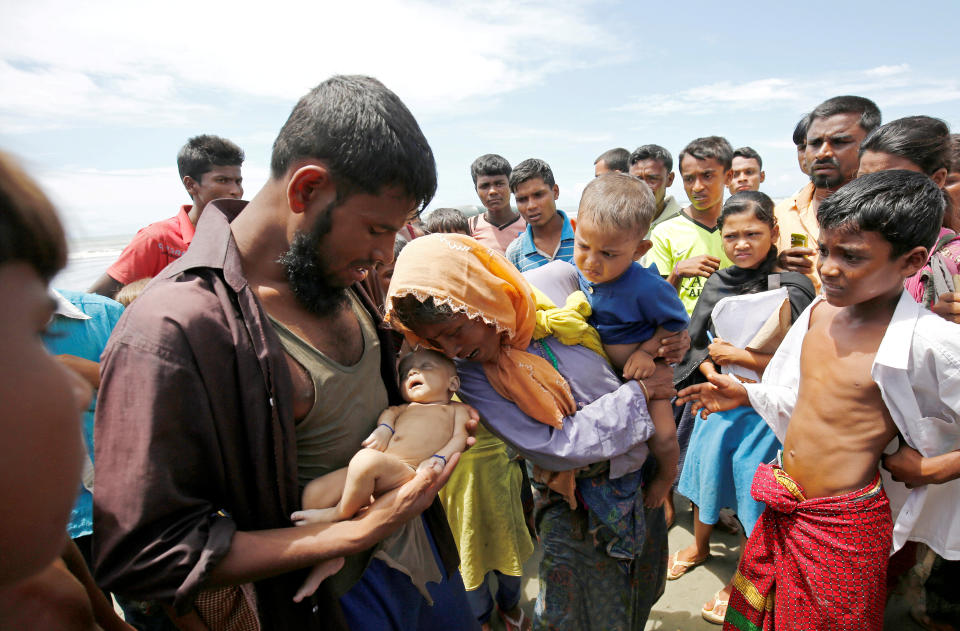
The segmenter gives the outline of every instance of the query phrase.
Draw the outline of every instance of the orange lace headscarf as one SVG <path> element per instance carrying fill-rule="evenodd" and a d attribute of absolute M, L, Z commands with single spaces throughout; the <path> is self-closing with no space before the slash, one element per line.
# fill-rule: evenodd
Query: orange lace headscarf
<path fill-rule="evenodd" d="M 396 263 L 386 300 L 387 319 L 395 329 L 401 331 L 412 345 L 432 346 L 404 324 L 393 318 L 393 300 L 412 294 L 420 303 L 432 298 L 435 305 L 446 305 L 454 312 L 485 323 L 501 334 L 501 347 L 495 361 L 483 363 L 483 369 L 490 383 L 499 394 L 513 402 L 527 415 L 553 427 L 562 428 L 562 419 L 576 411 L 576 405 L 567 382 L 547 360 L 525 351 L 531 341 L 536 323 L 536 305 L 533 289 L 516 268 L 500 254 L 469 237 L 457 234 L 434 234 L 411 241 L 403 250 Z"/>

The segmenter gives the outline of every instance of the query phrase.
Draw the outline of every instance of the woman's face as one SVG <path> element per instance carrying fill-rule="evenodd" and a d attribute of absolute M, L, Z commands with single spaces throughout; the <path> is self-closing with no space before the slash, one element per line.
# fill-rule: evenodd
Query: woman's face
<path fill-rule="evenodd" d="M 441 350 L 449 357 L 478 362 L 491 362 L 496 360 L 501 344 L 501 339 L 494 326 L 479 320 L 474 320 L 463 314 L 458 314 L 442 322 L 411 327 L 416 334 L 433 346 Z"/>

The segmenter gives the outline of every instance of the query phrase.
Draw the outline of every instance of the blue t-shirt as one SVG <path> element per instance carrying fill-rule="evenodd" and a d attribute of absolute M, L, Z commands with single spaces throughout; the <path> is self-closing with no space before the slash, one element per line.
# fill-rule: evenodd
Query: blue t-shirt
<path fill-rule="evenodd" d="M 554 260 L 560 260 L 572 263 L 573 259 L 575 236 L 572 222 L 562 210 L 558 209 L 556 211 L 563 221 L 559 246 L 553 258 L 549 258 L 540 253 L 534 244 L 532 229 L 529 225 L 507 248 L 505 256 L 519 271 L 523 272 L 540 267 Z"/>
<path fill-rule="evenodd" d="M 688 327 L 689 319 L 675 288 L 662 278 L 654 265 L 647 269 L 635 261 L 619 278 L 606 283 L 595 284 L 586 280 L 578 270 L 579 288 L 585 293 L 593 311 L 588 322 L 597 329 L 604 344 L 630 344 L 647 341 L 660 326 L 673 333 Z"/>
<path fill-rule="evenodd" d="M 63 290 L 56 290 L 68 304 L 65 309 L 59 305 L 43 339 L 46 349 L 53 355 L 68 354 L 98 362 L 112 331 L 123 311 L 122 305 L 116 301 L 94 294 Z M 71 539 L 92 534 L 92 495 L 88 489 L 81 485 L 78 498 L 71 514 L 68 530 Z M 93 446 L 94 414 L 96 400 L 94 396 L 82 420 L 82 431 L 87 450 L 92 462 Z M 67 313 L 71 304 L 78 312 Z"/>

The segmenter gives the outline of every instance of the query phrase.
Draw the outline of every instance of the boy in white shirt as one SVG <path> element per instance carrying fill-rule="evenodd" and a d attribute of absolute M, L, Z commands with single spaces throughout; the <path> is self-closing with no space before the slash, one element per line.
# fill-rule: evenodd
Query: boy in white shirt
<path fill-rule="evenodd" d="M 681 391 L 680 400 L 712 412 L 752 404 L 783 441 L 782 464 L 760 466 L 754 480 L 753 497 L 768 504 L 749 541 L 736 577 L 725 624 L 726 629 L 765 628 L 764 619 L 772 615 L 776 629 L 802 619 L 819 629 L 882 629 L 887 555 L 909 538 L 927 543 L 945 558 L 960 558 L 960 528 L 952 518 L 960 493 L 957 482 L 908 492 L 901 484 L 881 479 L 878 467 L 883 450 L 898 435 L 928 458 L 956 448 L 960 437 L 960 328 L 920 309 L 903 289 L 903 280 L 925 264 L 944 212 L 944 197 L 928 177 L 907 171 L 885 171 L 858 178 L 826 199 L 817 212 L 821 229 L 819 270 L 824 292 L 796 322 L 766 370 L 762 384 L 742 384 L 724 375 Z M 895 527 L 891 518 L 891 503 L 897 515 Z"/>

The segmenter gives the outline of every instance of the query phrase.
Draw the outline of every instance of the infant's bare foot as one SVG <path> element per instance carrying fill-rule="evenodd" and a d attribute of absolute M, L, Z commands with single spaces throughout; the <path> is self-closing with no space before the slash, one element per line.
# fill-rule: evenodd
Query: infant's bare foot
<path fill-rule="evenodd" d="M 343 566 L 345 561 L 343 557 L 340 557 L 320 562 L 312 569 L 308 577 L 292 599 L 297 603 L 314 593 L 321 583 L 325 579 L 339 571 Z"/>
<path fill-rule="evenodd" d="M 311 509 L 294 512 L 291 516 L 291 521 L 298 526 L 302 526 L 314 523 L 326 523 L 338 521 L 338 517 L 336 507 L 332 507 L 321 509 Z"/>

